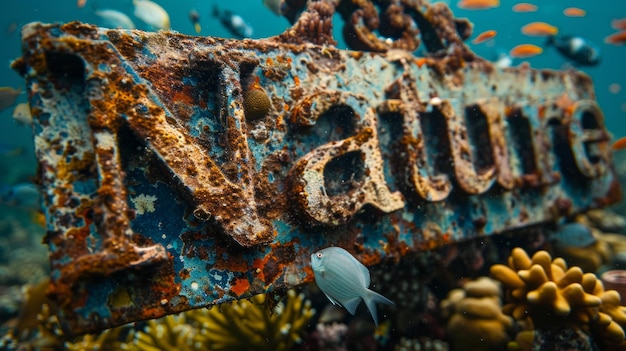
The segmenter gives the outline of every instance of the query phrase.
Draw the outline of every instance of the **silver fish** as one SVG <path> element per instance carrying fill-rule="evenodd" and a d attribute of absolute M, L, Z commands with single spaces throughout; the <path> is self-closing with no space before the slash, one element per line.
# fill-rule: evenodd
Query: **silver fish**
<path fill-rule="evenodd" d="M 16 207 L 26 210 L 36 211 L 41 209 L 41 196 L 39 188 L 35 184 L 29 183 L 19 183 L 14 185 L 0 184 L 0 205 Z"/>
<path fill-rule="evenodd" d="M 19 104 L 14 108 L 12 116 L 15 121 L 22 125 L 32 125 L 32 121 L 33 121 L 30 109 L 29 102 L 24 102 L 26 103 L 21 103 Z"/>
<path fill-rule="evenodd" d="M 20 93 L 20 89 L 14 89 L 10 87 L 0 87 L 0 111 L 1 111 L 13 105 L 15 102 Z"/>
<path fill-rule="evenodd" d="M 370 274 L 367 268 L 346 250 L 339 247 L 328 247 L 317 252 L 311 255 L 312 267 L 317 285 L 333 304 L 342 306 L 353 315 L 362 298 L 365 303 L 376 325 L 378 325 L 377 320 L 376 302 L 393 305 L 393 302 L 380 294 L 369 289 L 370 281 Z"/>
<path fill-rule="evenodd" d="M 156 3 L 149 0 L 133 0 L 134 10 L 134 15 L 145 23 L 149 25 L 154 28 L 161 30 L 170 30 L 170 19 L 169 15 L 164 8 Z"/>
<path fill-rule="evenodd" d="M 97 10 L 93 13 L 98 16 L 102 19 L 102 22 L 105 27 L 113 28 L 130 29 L 135 29 L 135 25 L 129 17 L 125 14 L 116 10 L 110 9 L 104 9 L 102 10 Z"/>

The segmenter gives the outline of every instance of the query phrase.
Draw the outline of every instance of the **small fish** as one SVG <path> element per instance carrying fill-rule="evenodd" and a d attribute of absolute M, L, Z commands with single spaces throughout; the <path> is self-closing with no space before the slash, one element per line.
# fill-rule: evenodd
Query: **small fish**
<path fill-rule="evenodd" d="M 24 154 L 24 149 L 21 147 L 11 146 L 4 144 L 0 143 L 0 157 L 15 157 L 20 156 Z"/>
<path fill-rule="evenodd" d="M 494 38 L 497 34 L 498 33 L 494 30 L 488 30 L 481 33 L 475 38 L 472 41 L 473 44 L 480 44 Z"/>
<path fill-rule="evenodd" d="M 613 94 L 618 94 L 622 89 L 621 84 L 617 83 L 611 83 L 608 88 L 608 91 Z"/>
<path fill-rule="evenodd" d="M 354 315 L 357 307 L 362 299 L 365 303 L 376 325 L 378 325 L 376 303 L 381 303 L 393 305 L 393 302 L 380 294 L 369 289 L 370 281 L 370 274 L 367 268 L 346 250 L 339 247 L 329 247 L 312 254 L 311 259 L 312 267 L 317 285 L 333 304 L 342 306 L 352 314 Z"/>
<path fill-rule="evenodd" d="M 626 18 L 623 18 L 619 19 L 613 19 L 611 23 L 611 27 L 614 29 L 619 30 L 626 30 Z"/>
<path fill-rule="evenodd" d="M 626 30 L 625 30 L 618 32 L 606 37 L 603 41 L 608 44 L 618 45 L 622 45 L 626 43 Z"/>
<path fill-rule="evenodd" d="M 77 0 L 77 6 L 78 8 L 82 8 L 86 5 L 87 1 L 88 0 Z"/>
<path fill-rule="evenodd" d="M 612 149 L 615 151 L 622 150 L 626 149 L 626 137 L 621 137 L 612 144 Z"/>
<path fill-rule="evenodd" d="M 504 52 L 499 52 L 496 57 L 494 61 L 494 66 L 501 69 L 511 67 L 513 62 L 512 58 L 508 53 Z"/>
<path fill-rule="evenodd" d="M 521 32 L 526 35 L 533 36 L 555 36 L 558 32 L 558 28 L 554 26 L 544 22 L 532 22 L 522 27 Z"/>
<path fill-rule="evenodd" d="M 553 45 L 562 55 L 571 60 L 578 65 L 593 66 L 598 64 L 602 58 L 598 47 L 582 37 L 566 35 L 561 36 L 552 36 L 547 40 L 547 45 Z"/>
<path fill-rule="evenodd" d="M 6 33 L 7 35 L 11 35 L 17 31 L 18 27 L 18 23 L 16 22 L 11 22 L 7 25 L 6 29 Z"/>
<path fill-rule="evenodd" d="M 586 15 L 586 11 L 582 9 L 574 7 L 570 7 L 565 9 L 564 8 L 563 14 L 568 17 L 583 17 Z"/>
<path fill-rule="evenodd" d="M 240 39 L 246 38 L 250 38 L 253 34 L 253 28 L 248 24 L 244 20 L 240 15 L 236 14 L 231 11 L 227 10 L 223 10 L 220 12 L 219 8 L 214 3 L 213 10 L 213 16 L 219 19 L 223 26 L 232 34 L 236 37 Z"/>
<path fill-rule="evenodd" d="M 145 23 L 156 29 L 170 30 L 170 18 L 168 13 L 161 6 L 156 3 L 149 0 L 133 0 L 134 10 L 134 15 Z"/>
<path fill-rule="evenodd" d="M 515 12 L 520 12 L 518 13 L 525 12 L 536 12 L 537 10 L 537 6 L 533 4 L 527 3 L 519 3 L 515 5 L 514 5 L 512 9 Z"/>
<path fill-rule="evenodd" d="M 11 87 L 0 87 L 0 111 L 1 111 L 13 105 L 21 92 L 21 90 L 19 89 L 15 89 Z"/>
<path fill-rule="evenodd" d="M 540 54 L 544 51 L 541 47 L 531 44 L 522 44 L 516 46 L 510 50 L 509 55 L 514 58 L 526 58 L 535 56 Z"/>
<path fill-rule="evenodd" d="M 38 188 L 35 184 L 29 183 L 20 183 L 13 185 L 5 185 L 7 184 L 0 185 L 0 204 L 2 205 L 16 207 L 27 210 L 40 211 L 40 200 L 41 196 Z"/>
<path fill-rule="evenodd" d="M 191 9 L 189 13 L 189 18 L 193 25 L 196 33 L 200 33 L 201 31 L 201 26 L 199 22 L 200 20 L 200 15 L 198 11 L 194 9 Z"/>
<path fill-rule="evenodd" d="M 458 7 L 462 9 L 473 10 L 478 10 L 494 8 L 498 7 L 500 4 L 499 0 L 460 0 L 457 4 Z"/>
<path fill-rule="evenodd" d="M 15 108 L 12 115 L 13 119 L 17 122 L 22 125 L 32 125 L 32 117 L 30 108 L 29 103 L 19 103 Z"/>
<path fill-rule="evenodd" d="M 270 10 L 276 15 L 278 16 L 282 16 L 282 12 L 283 4 L 284 0 L 262 0 L 263 5 Z"/>
<path fill-rule="evenodd" d="M 557 229 L 550 237 L 551 241 L 553 241 L 556 246 L 563 247 L 575 247 L 580 248 L 587 247 L 593 244 L 597 241 L 589 227 L 576 222 L 559 225 Z"/>
<path fill-rule="evenodd" d="M 103 26 L 109 28 L 134 29 L 135 29 L 135 25 L 131 19 L 125 14 L 119 11 L 111 9 L 106 9 L 102 10 L 97 10 L 93 13 L 100 17 L 103 21 Z"/>

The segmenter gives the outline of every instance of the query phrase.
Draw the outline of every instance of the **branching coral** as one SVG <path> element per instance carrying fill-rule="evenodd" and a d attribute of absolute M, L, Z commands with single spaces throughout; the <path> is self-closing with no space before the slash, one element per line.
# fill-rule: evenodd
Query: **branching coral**
<path fill-rule="evenodd" d="M 123 336 L 127 335 L 130 327 L 124 326 L 106 330 L 99 334 L 95 335 L 86 335 L 75 342 L 65 342 L 64 349 L 70 351 L 99 350 L 120 350 L 122 345 L 124 345 L 123 340 Z"/>
<path fill-rule="evenodd" d="M 177 316 L 168 316 L 162 319 L 149 321 L 144 331 L 136 332 L 133 342 L 123 346 L 125 350 L 270 350 L 289 350 L 296 343 L 300 341 L 300 334 L 315 312 L 302 294 L 298 295 L 291 289 L 287 295 L 286 301 L 278 304 L 273 314 L 267 307 L 265 295 L 257 295 L 247 300 L 242 300 L 210 309 L 193 310 Z"/>
<path fill-rule="evenodd" d="M 622 342 L 625 336 L 623 328 L 626 324 L 626 308 L 619 305 L 620 297 L 615 290 L 605 291 L 601 282 L 591 273 L 585 273 L 578 267 L 568 268 L 564 260 L 560 258 L 553 259 L 545 250 L 535 253 L 531 259 L 523 249 L 515 248 L 508 260 L 508 265 L 497 264 L 491 267 L 491 275 L 501 282 L 507 290 L 506 295 L 509 302 L 503 307 L 503 311 L 518 320 L 529 317 L 536 328 L 554 328 L 570 326 L 598 332 L 603 339 L 617 343 Z"/>
<path fill-rule="evenodd" d="M 175 350 L 179 351 L 206 350 L 270 350 L 274 351 L 289 350 L 297 343 L 308 322 L 315 312 L 310 303 L 303 295 L 290 290 L 285 300 L 277 305 L 274 311 L 270 311 L 269 298 L 264 295 L 257 295 L 248 300 L 241 300 L 210 309 L 199 309 L 148 321 L 142 326 L 123 326 L 108 330 L 96 335 L 86 335 L 70 341 L 63 335 L 54 312 L 50 310 L 47 303 L 40 301 L 44 293 L 28 294 L 29 307 L 22 310 L 29 316 L 22 317 L 18 323 L 21 327 L 11 330 L 8 335 L 0 339 L 0 349 L 13 350 L 28 350 L 32 349 L 49 350 L 63 349 L 72 350 L 117 350 L 140 351 Z M 44 282 L 41 286 L 46 287 L 48 282 Z"/>
<path fill-rule="evenodd" d="M 195 310 L 175 315 L 171 315 L 158 319 L 151 320 L 147 322 L 147 326 L 142 330 L 135 333 L 133 340 L 121 346 L 121 350 L 144 351 L 173 351 L 178 350 L 182 351 L 203 350 L 207 350 L 208 338 L 189 322 L 189 315 L 204 312 L 200 310 Z"/>

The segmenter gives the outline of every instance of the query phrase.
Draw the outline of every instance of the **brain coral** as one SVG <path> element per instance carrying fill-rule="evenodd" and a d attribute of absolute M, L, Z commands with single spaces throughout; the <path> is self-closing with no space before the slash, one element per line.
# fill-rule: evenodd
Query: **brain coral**
<path fill-rule="evenodd" d="M 503 307 L 503 311 L 518 320 L 530 317 L 536 329 L 571 326 L 599 333 L 601 338 L 617 343 L 624 341 L 625 336 L 623 328 L 626 324 L 626 307 L 620 306 L 620 295 L 614 290 L 605 291 L 602 283 L 591 273 L 585 273 L 578 267 L 567 268 L 565 261 L 561 258 L 552 259 L 549 253 L 542 251 L 535 253 L 531 259 L 523 249 L 515 247 L 508 260 L 508 265 L 497 264 L 491 267 L 491 275 L 502 283 L 506 291 L 507 304 Z"/>

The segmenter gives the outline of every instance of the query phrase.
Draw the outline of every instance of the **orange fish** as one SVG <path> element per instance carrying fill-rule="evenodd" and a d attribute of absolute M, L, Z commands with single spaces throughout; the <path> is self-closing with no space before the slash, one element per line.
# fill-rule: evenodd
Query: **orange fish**
<path fill-rule="evenodd" d="M 604 39 L 604 42 L 608 44 L 621 45 L 625 44 L 626 42 L 626 30 L 624 30 L 613 34 L 609 36 Z"/>
<path fill-rule="evenodd" d="M 471 10 L 484 9 L 494 8 L 500 6 L 499 0 L 461 0 L 456 4 L 459 8 Z"/>
<path fill-rule="evenodd" d="M 618 150 L 622 150 L 626 149 L 626 137 L 621 137 L 612 144 L 612 149 L 616 151 Z"/>
<path fill-rule="evenodd" d="M 533 36 L 552 36 L 558 34 L 558 28 L 547 23 L 543 22 L 532 22 L 522 27 L 521 32 L 526 35 Z"/>
<path fill-rule="evenodd" d="M 86 4 L 87 0 L 77 0 L 77 7 L 79 8 L 83 8 Z"/>
<path fill-rule="evenodd" d="M 475 38 L 472 41 L 473 44 L 478 44 L 483 43 L 493 38 L 498 34 L 495 30 L 488 30 L 481 33 Z"/>
<path fill-rule="evenodd" d="M 622 18 L 620 19 L 613 19 L 611 23 L 612 28 L 618 30 L 626 30 L 626 18 Z"/>
<path fill-rule="evenodd" d="M 510 50 L 509 55 L 515 58 L 526 58 L 535 56 L 541 54 L 544 50 L 540 47 L 535 45 L 529 44 L 522 44 L 516 46 Z"/>
<path fill-rule="evenodd" d="M 614 94 L 618 94 L 621 90 L 622 89 L 620 84 L 618 83 L 613 83 L 609 85 L 608 89 L 610 93 Z"/>
<path fill-rule="evenodd" d="M 586 11 L 582 9 L 574 7 L 571 7 L 564 9 L 563 13 L 565 16 L 572 17 L 583 17 L 586 15 Z"/>
<path fill-rule="evenodd" d="M 527 3 L 519 3 L 515 5 L 514 5 L 512 9 L 515 12 L 533 12 L 537 11 L 537 6 L 533 4 Z"/>

